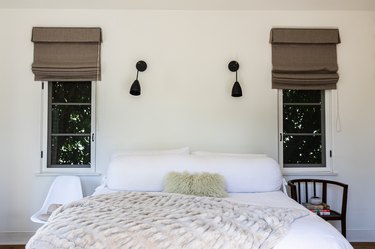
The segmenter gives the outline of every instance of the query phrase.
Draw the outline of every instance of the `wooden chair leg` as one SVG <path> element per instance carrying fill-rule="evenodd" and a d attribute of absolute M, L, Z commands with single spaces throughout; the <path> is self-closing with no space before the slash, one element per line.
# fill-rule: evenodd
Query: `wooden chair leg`
<path fill-rule="evenodd" d="M 342 235 L 346 238 L 346 218 L 343 218 L 341 221 L 341 231 Z"/>

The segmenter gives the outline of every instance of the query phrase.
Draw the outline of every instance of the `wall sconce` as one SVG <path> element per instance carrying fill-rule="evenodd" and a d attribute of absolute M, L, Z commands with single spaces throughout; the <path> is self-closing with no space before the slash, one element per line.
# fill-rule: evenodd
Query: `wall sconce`
<path fill-rule="evenodd" d="M 236 80 L 232 88 L 232 91 L 231 96 L 234 97 L 241 97 L 242 95 L 242 90 L 240 85 L 237 79 L 237 72 L 239 68 L 239 63 L 236 61 L 231 61 L 228 65 L 229 70 L 232 72 L 236 72 Z"/>
<path fill-rule="evenodd" d="M 138 79 L 138 73 L 141 72 L 145 71 L 147 68 L 147 63 L 141 60 L 136 63 L 136 67 L 137 71 L 136 79 L 131 86 L 130 90 L 130 94 L 135 96 L 139 96 L 141 93 L 141 88 Z"/>

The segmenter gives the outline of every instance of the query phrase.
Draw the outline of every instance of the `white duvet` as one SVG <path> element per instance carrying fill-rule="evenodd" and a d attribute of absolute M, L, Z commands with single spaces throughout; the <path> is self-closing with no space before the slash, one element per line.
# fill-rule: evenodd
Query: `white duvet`
<path fill-rule="evenodd" d="M 308 216 L 295 220 L 291 225 L 287 234 L 273 249 L 353 249 L 349 242 L 331 225 L 311 212 Z M 228 198 L 236 200 L 236 201 L 251 204 L 264 206 L 293 208 L 306 209 L 280 191 L 273 191 L 275 192 L 253 193 L 230 193 Z M 103 187 L 98 187 L 94 194 L 94 195 L 117 192 Z"/>
<path fill-rule="evenodd" d="M 343 237 L 341 233 L 330 224 L 318 216 L 312 213 L 311 212 L 308 216 L 295 220 L 292 224 L 287 234 L 273 249 L 349 249 L 353 249 L 349 242 Z M 230 198 L 241 202 L 257 204 L 258 205 L 264 205 L 276 207 L 289 207 L 302 209 L 306 209 L 280 191 L 274 191 L 276 192 L 256 193 L 234 193 L 230 194 Z"/>
<path fill-rule="evenodd" d="M 308 211 L 292 208 L 286 208 L 252 205 L 227 199 L 164 193 L 130 192 L 119 192 L 115 193 L 93 196 L 65 205 L 55 211 L 45 225 L 39 229 L 26 245 L 27 249 L 42 249 L 103 248 L 176 249 L 180 248 L 193 249 L 209 248 L 214 249 L 272 249 L 286 233 L 291 223 L 296 219 L 308 215 Z"/>

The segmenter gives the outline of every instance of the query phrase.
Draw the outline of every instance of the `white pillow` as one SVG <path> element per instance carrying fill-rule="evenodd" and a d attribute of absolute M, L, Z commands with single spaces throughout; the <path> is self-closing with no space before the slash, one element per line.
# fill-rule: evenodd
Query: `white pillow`
<path fill-rule="evenodd" d="M 164 186 L 163 185 L 165 175 L 172 171 L 183 171 L 186 167 L 189 155 L 175 155 L 171 154 L 167 155 L 159 154 L 161 155 L 147 155 L 141 156 L 125 155 L 113 157 L 109 165 L 107 172 L 107 188 L 114 190 L 141 191 L 162 191 Z"/>
<path fill-rule="evenodd" d="M 209 172 L 218 173 L 224 176 L 226 182 L 227 192 L 237 193 L 244 192 L 267 192 L 280 190 L 282 183 L 282 176 L 280 167 L 274 159 L 264 156 L 251 157 L 231 156 L 221 156 L 223 155 L 215 156 L 211 155 L 203 156 L 196 156 L 192 155 L 190 159 L 191 170 Z"/>
<path fill-rule="evenodd" d="M 222 153 L 216 152 L 198 151 L 194 151 L 190 154 L 194 155 L 201 156 L 213 155 L 211 156 L 236 156 L 257 157 L 265 157 L 268 155 L 264 154 L 246 154 L 238 153 L 240 154 L 234 153 Z"/>
<path fill-rule="evenodd" d="M 186 155 L 190 154 L 190 148 L 188 147 L 183 147 L 181 148 L 165 150 L 130 150 L 121 152 L 117 152 L 112 155 L 112 158 L 120 156 L 126 156 L 124 155 L 130 156 L 130 155 L 134 156 L 153 155 L 162 155 L 167 154 L 182 155 Z"/>
<path fill-rule="evenodd" d="M 194 173 L 205 172 L 218 173 L 224 176 L 227 186 L 227 192 L 264 192 L 280 190 L 282 179 L 280 168 L 276 161 L 268 157 L 213 156 L 175 155 L 146 155 L 144 156 L 119 156 L 112 159 L 108 168 L 107 175 L 107 185 L 109 189 L 116 190 L 139 191 L 162 191 L 164 178 L 170 171 L 188 171 Z"/>

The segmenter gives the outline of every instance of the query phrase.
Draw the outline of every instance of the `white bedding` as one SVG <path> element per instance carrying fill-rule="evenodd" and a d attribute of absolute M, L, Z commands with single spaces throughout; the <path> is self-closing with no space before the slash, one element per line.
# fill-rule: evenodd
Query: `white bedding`
<path fill-rule="evenodd" d="M 318 216 L 312 213 L 309 216 L 298 219 L 294 222 L 292 224 L 288 233 L 274 249 L 318 249 L 346 249 L 353 248 L 347 240 L 331 225 Z M 275 192 L 257 193 L 242 193 L 230 194 L 230 198 L 238 200 L 238 201 L 260 205 L 264 205 L 276 207 L 291 207 L 303 209 L 305 208 L 293 200 L 280 191 Z"/>
<path fill-rule="evenodd" d="M 309 214 L 307 210 L 253 205 L 239 202 L 229 199 L 156 192 L 124 192 L 91 196 L 63 206 L 55 211 L 51 216 L 47 224 L 40 228 L 25 247 L 29 249 L 113 248 L 176 249 L 180 248 L 201 249 L 224 249 L 228 248 L 249 249 L 272 249 L 285 236 L 291 223 L 295 220 Z"/>
<path fill-rule="evenodd" d="M 354 248 L 350 244 L 335 228 L 315 214 L 311 213 L 306 217 L 301 218 L 293 222 L 288 233 L 279 243 L 274 249 L 350 249 Z M 290 207 L 304 209 L 303 207 L 280 191 L 273 191 L 275 192 L 252 193 L 229 193 L 229 198 L 241 202 L 257 205 L 265 205 L 273 207 Z M 117 192 L 104 187 L 98 187 L 93 195 Z"/>

